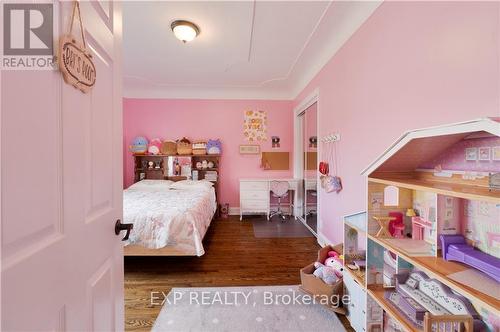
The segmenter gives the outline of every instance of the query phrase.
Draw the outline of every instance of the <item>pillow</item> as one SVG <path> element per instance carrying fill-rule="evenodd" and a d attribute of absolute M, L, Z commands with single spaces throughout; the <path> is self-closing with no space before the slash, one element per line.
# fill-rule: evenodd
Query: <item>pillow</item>
<path fill-rule="evenodd" d="M 145 179 L 131 185 L 128 189 L 141 190 L 156 190 L 160 189 L 168 190 L 173 183 L 173 181 L 167 180 L 153 180 Z"/>
<path fill-rule="evenodd" d="M 170 187 L 172 189 L 209 189 L 213 187 L 213 183 L 209 181 L 205 180 L 182 180 L 172 184 Z"/>
<path fill-rule="evenodd" d="M 407 285 L 414 289 L 416 289 L 418 285 L 418 281 L 410 277 L 410 279 L 409 277 L 405 283 Z"/>

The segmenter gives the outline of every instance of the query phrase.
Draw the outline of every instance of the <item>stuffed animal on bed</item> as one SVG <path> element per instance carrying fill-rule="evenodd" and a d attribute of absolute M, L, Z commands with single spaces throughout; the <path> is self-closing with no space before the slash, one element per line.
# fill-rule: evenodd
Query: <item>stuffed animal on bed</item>
<path fill-rule="evenodd" d="M 148 151 L 149 154 L 156 155 L 160 153 L 162 142 L 159 138 L 154 138 L 156 139 L 153 139 L 149 142 Z"/>
<path fill-rule="evenodd" d="M 331 251 L 327 253 L 329 257 L 325 260 L 324 264 L 319 262 L 315 262 L 314 265 L 316 269 L 313 273 L 316 277 L 320 278 L 327 284 L 331 285 L 343 278 L 343 265 L 341 257 L 335 251 Z"/>
<path fill-rule="evenodd" d="M 221 146 L 222 144 L 220 140 L 220 139 L 215 140 L 211 139 L 207 141 L 206 148 L 208 154 L 221 154 L 222 150 Z"/>
<path fill-rule="evenodd" d="M 139 136 L 134 138 L 130 146 L 130 151 L 135 154 L 143 154 L 147 152 L 148 146 L 148 140 L 144 137 Z"/>

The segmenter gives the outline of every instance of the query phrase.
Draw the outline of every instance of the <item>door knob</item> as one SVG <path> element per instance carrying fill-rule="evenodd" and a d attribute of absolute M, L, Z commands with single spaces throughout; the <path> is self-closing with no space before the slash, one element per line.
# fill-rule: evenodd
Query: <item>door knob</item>
<path fill-rule="evenodd" d="M 125 224 L 121 223 L 121 221 L 122 220 L 118 219 L 115 224 L 115 234 L 118 235 L 119 235 L 121 231 L 125 230 L 127 231 L 125 237 L 122 238 L 122 241 L 125 241 L 129 239 L 130 232 L 133 228 L 133 224 L 131 223 Z"/>

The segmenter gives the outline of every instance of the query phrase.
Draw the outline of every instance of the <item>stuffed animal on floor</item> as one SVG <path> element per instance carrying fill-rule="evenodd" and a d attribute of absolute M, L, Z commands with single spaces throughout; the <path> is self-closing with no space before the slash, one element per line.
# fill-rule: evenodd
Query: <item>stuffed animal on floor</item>
<path fill-rule="evenodd" d="M 342 258 L 339 254 L 334 251 L 327 252 L 329 257 L 325 260 L 324 264 L 319 262 L 315 262 L 314 265 L 316 269 L 313 273 L 316 277 L 321 278 L 326 284 L 332 285 L 343 277 L 343 267 Z"/>

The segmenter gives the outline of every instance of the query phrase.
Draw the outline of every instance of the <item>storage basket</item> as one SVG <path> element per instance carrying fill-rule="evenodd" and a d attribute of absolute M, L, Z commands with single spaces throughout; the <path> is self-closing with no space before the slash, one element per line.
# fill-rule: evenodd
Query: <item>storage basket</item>
<path fill-rule="evenodd" d="M 185 137 L 177 141 L 177 153 L 180 155 L 191 155 L 192 153 L 192 145 L 190 141 Z"/>
<path fill-rule="evenodd" d="M 328 285 L 319 278 L 313 275 L 315 268 L 313 262 L 300 270 L 301 282 L 301 290 L 315 297 L 327 297 L 329 300 L 329 305 L 330 309 L 340 314 L 345 315 L 346 311 L 339 302 L 339 306 L 332 307 L 333 303 L 331 301 L 334 295 L 338 299 L 342 299 L 343 295 L 343 280 L 341 279 L 332 285 Z M 332 246 L 327 246 L 318 250 L 318 261 L 323 262 L 328 256 L 328 252 L 332 250 L 341 255 L 343 251 L 343 244 Z"/>
<path fill-rule="evenodd" d="M 173 141 L 163 141 L 161 147 L 161 154 L 168 155 L 176 155 L 177 153 L 177 143 Z"/>
<path fill-rule="evenodd" d="M 195 155 L 203 155 L 207 154 L 206 145 L 207 147 L 207 142 L 205 141 L 194 141 L 192 145 L 192 154 Z"/>

